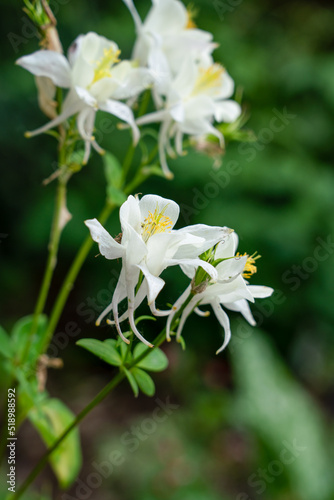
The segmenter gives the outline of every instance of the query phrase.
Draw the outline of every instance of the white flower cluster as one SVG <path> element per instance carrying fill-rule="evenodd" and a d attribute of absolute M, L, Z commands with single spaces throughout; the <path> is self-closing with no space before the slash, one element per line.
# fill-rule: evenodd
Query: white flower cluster
<path fill-rule="evenodd" d="M 234 82 L 222 66 L 214 62 L 211 54 L 216 46 L 212 41 L 212 34 L 196 28 L 189 12 L 179 0 L 154 0 L 146 19 L 142 22 L 131 0 L 123 0 L 129 8 L 135 22 L 137 34 L 132 60 L 119 61 L 120 51 L 116 43 L 92 32 L 78 37 L 70 47 L 67 58 L 62 54 L 49 50 L 41 50 L 18 59 L 17 63 L 38 77 L 48 78 L 58 87 L 69 89 L 59 115 L 42 127 L 26 135 L 32 136 L 44 132 L 65 122 L 69 117 L 76 115 L 78 132 L 85 143 L 84 163 L 88 161 L 91 145 L 99 152 L 104 152 L 94 139 L 95 111 L 100 110 L 112 114 L 132 127 L 134 143 L 138 141 L 140 136 L 138 126 L 154 122 L 161 122 L 159 138 L 159 152 L 161 166 L 167 177 L 173 177 L 166 162 L 166 151 L 171 157 L 176 155 L 170 143 L 171 138 L 175 138 L 175 149 L 178 154 L 182 154 L 183 135 L 200 136 L 214 134 L 223 143 L 223 135 L 213 126 L 213 122 L 234 122 L 242 112 L 238 103 L 229 99 L 234 91 Z M 156 110 L 135 120 L 131 105 L 139 94 L 147 88 L 151 88 Z"/>
<path fill-rule="evenodd" d="M 234 93 L 234 82 L 222 65 L 213 61 L 212 54 L 217 45 L 213 41 L 212 34 L 196 28 L 190 13 L 179 0 L 153 0 L 153 5 L 144 23 L 142 23 L 132 0 L 122 0 L 128 5 L 136 26 L 137 36 L 133 56 L 141 65 L 150 68 L 155 78 L 153 94 L 158 110 L 141 118 L 136 123 L 141 124 L 161 122 L 159 148 L 161 165 L 167 177 L 172 177 L 167 164 L 165 150 L 172 156 L 176 156 L 170 144 L 170 138 L 174 138 L 176 153 L 182 154 L 183 135 L 201 136 L 211 134 L 217 136 L 222 144 L 223 135 L 213 126 L 213 122 L 234 122 L 242 112 L 238 103 L 229 99 Z"/>
<path fill-rule="evenodd" d="M 235 255 L 238 239 L 233 230 L 225 227 L 213 227 L 201 224 L 189 226 L 175 230 L 173 228 L 179 216 L 179 207 L 174 201 L 154 195 L 146 195 L 141 200 L 131 195 L 120 209 L 120 219 L 122 232 L 115 240 L 96 219 L 86 221 L 92 237 L 98 243 L 100 253 L 108 259 L 122 259 L 122 266 L 118 282 L 114 292 L 111 304 L 105 309 L 97 320 L 97 325 L 108 313 L 113 312 L 113 321 L 106 321 L 115 325 L 119 334 L 125 342 L 129 342 L 122 332 L 120 323 L 128 318 L 132 330 L 138 338 L 148 346 L 153 347 L 139 332 L 135 324 L 134 313 L 146 296 L 152 313 L 156 316 L 167 316 L 167 339 L 170 339 L 170 329 L 176 314 L 182 312 L 177 332 L 179 338 L 186 319 L 193 310 L 200 315 L 208 315 L 199 309 L 199 305 L 210 304 L 225 332 L 225 340 L 218 352 L 226 346 L 231 336 L 228 316 L 223 308 L 240 312 L 251 324 L 255 324 L 247 301 L 270 296 L 273 291 L 270 287 L 249 285 L 244 278 L 252 275 L 256 270 L 254 257 Z M 160 275 L 167 267 L 179 265 L 184 273 L 191 279 L 191 283 L 169 311 L 161 311 L 156 308 L 155 301 L 165 283 Z M 126 298 L 128 310 L 119 318 L 118 306 Z M 209 258 L 204 260 L 204 254 Z"/>

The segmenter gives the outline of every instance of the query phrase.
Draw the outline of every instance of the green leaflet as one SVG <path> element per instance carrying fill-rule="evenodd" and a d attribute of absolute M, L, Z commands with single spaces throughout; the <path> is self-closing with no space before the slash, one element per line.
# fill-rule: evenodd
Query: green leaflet
<path fill-rule="evenodd" d="M 115 347 L 113 341 L 109 339 L 105 341 L 100 341 L 96 339 L 80 339 L 76 344 L 86 349 L 104 361 L 112 365 L 117 366 L 121 366 L 122 362 L 122 359 L 119 353 Z"/>
<path fill-rule="evenodd" d="M 23 361 L 23 357 L 29 344 L 29 348 L 27 352 L 27 360 L 30 365 L 34 365 L 43 350 L 44 334 L 47 324 L 47 318 L 44 314 L 39 316 L 36 331 L 31 339 L 30 334 L 33 318 L 32 314 L 18 320 L 13 327 L 11 340 L 16 361 L 21 362 Z"/>
<path fill-rule="evenodd" d="M 138 363 L 137 367 L 147 370 L 151 371 L 155 371 L 157 372 L 162 371 L 166 369 L 168 365 L 168 359 L 162 350 L 156 347 L 157 348 L 152 349 L 146 357 Z M 147 350 L 147 348 L 143 343 L 139 343 L 135 346 L 134 353 L 134 358 L 140 356 L 143 352 Z"/>
<path fill-rule="evenodd" d="M 153 396 L 155 392 L 155 385 L 153 380 L 148 373 L 147 373 L 139 368 L 135 367 L 131 369 L 131 373 L 132 373 L 141 391 L 148 396 Z"/>
<path fill-rule="evenodd" d="M 39 433 L 46 445 L 50 447 L 67 427 L 72 423 L 75 417 L 71 411 L 58 399 L 47 399 L 36 407 L 31 409 L 28 414 L 28 418 Z M 50 456 L 49 461 L 61 487 L 65 489 L 71 485 L 77 476 L 81 467 L 82 460 L 79 436 L 79 431 L 75 427 L 54 452 Z"/>

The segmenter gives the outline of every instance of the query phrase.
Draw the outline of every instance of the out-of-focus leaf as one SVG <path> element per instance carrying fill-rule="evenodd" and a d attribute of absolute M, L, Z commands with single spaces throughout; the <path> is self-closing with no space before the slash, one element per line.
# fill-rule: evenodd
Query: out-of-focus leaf
<path fill-rule="evenodd" d="M 106 152 L 103 156 L 103 161 L 106 180 L 108 185 L 119 189 L 121 187 L 122 175 L 122 167 L 118 159 L 110 152 Z"/>
<path fill-rule="evenodd" d="M 11 345 L 10 338 L 5 330 L 0 326 L 0 354 L 7 358 L 11 358 L 13 353 L 12 347 Z"/>
<path fill-rule="evenodd" d="M 131 371 L 141 391 L 148 396 L 153 396 L 155 392 L 155 385 L 153 380 L 145 371 L 138 368 L 134 367 Z"/>
<path fill-rule="evenodd" d="M 126 200 L 126 196 L 121 189 L 122 179 L 122 167 L 118 159 L 114 155 L 107 151 L 103 158 L 104 168 L 107 185 L 106 189 L 107 195 L 108 200 L 118 206 L 122 205 Z"/>
<path fill-rule="evenodd" d="M 15 353 L 15 357 L 18 362 L 22 362 L 23 355 L 27 352 L 26 356 L 30 365 L 33 365 L 37 360 L 40 354 L 42 354 L 44 339 L 44 335 L 47 324 L 47 318 L 44 314 L 39 316 L 36 331 L 30 340 L 30 333 L 32 325 L 33 316 L 29 315 L 18 320 L 15 324 L 12 331 L 12 345 Z M 29 345 L 28 351 L 26 351 L 28 343 Z"/>
<path fill-rule="evenodd" d="M 293 378 L 279 359 L 278 355 L 264 335 L 245 324 L 243 341 L 233 343 L 232 358 L 234 370 L 236 387 L 239 392 L 236 407 L 236 416 L 243 424 L 252 428 L 277 454 L 277 458 L 281 460 L 292 484 L 302 500 L 326 500 L 331 498 L 330 493 L 333 487 L 333 477 L 331 473 L 331 460 L 327 453 L 324 423 L 315 405 L 303 389 Z"/>
<path fill-rule="evenodd" d="M 75 417 L 71 411 L 58 399 L 47 399 L 36 407 L 31 409 L 28 415 L 29 419 L 41 436 L 46 445 L 50 447 L 62 433 L 73 421 Z M 81 466 L 82 460 L 78 428 L 74 428 L 59 446 L 51 455 L 49 460 L 52 467 L 61 487 L 65 489 L 71 485 L 77 476 Z"/>
<path fill-rule="evenodd" d="M 112 343 L 108 340 L 103 342 L 96 339 L 81 339 L 75 343 L 86 349 L 104 361 L 110 364 L 115 366 L 119 366 L 122 364 L 122 360 L 118 352 Z"/>
<path fill-rule="evenodd" d="M 119 189 L 115 188 L 114 186 L 108 185 L 107 188 L 107 195 L 109 202 L 114 204 L 118 206 L 120 206 L 125 202 L 127 198 L 124 192 Z"/>
<path fill-rule="evenodd" d="M 123 369 L 129 382 L 132 389 L 134 393 L 135 397 L 137 397 L 139 393 L 139 389 L 136 380 L 130 371 L 124 367 L 123 368 Z"/>
<path fill-rule="evenodd" d="M 154 371 L 158 372 L 166 369 L 168 365 L 168 359 L 162 350 L 158 348 L 154 348 L 146 357 L 137 364 L 137 367 L 141 368 L 145 370 Z M 134 358 L 140 356 L 143 352 L 147 350 L 147 348 L 144 344 L 140 343 L 135 346 L 134 352 Z"/>

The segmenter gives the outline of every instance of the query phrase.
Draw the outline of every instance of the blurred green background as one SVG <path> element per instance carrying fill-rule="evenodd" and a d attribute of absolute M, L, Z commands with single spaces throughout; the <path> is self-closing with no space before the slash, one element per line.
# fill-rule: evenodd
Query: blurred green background
<path fill-rule="evenodd" d="M 156 377 L 158 400 L 178 405 L 163 422 L 152 421 L 157 402 L 142 395 L 135 401 L 128 387 L 122 386 L 85 420 L 81 429 L 84 463 L 79 480 L 66 497 L 58 489 L 49 469 L 36 481 L 42 495 L 29 498 L 124 500 L 182 499 L 211 500 L 329 500 L 334 498 L 333 450 L 334 374 L 334 268 L 333 264 L 334 216 L 333 128 L 334 92 L 334 13 L 331 2 L 230 0 L 212 1 L 196 0 L 198 26 L 213 33 L 219 45 L 214 57 L 225 65 L 239 87 L 243 88 L 243 103 L 251 115 L 247 127 L 253 130 L 259 140 L 250 144 L 229 143 L 220 170 L 214 170 L 212 159 L 196 151 L 168 163 L 176 178 L 171 182 L 158 178 L 146 182 L 139 191 L 172 198 L 182 206 L 178 228 L 191 222 L 230 226 L 240 234 L 239 250 L 250 254 L 257 250 L 262 256 L 252 283 L 272 286 L 277 293 L 252 307 L 260 328 L 251 328 L 231 313 L 233 338 L 227 351 L 216 357 L 214 353 L 222 341 L 222 332 L 213 314 L 207 319 L 191 317 L 185 326 L 186 353 L 174 342 L 166 347 L 171 367 Z M 42 188 L 42 181 L 53 172 L 56 160 L 55 140 L 45 135 L 27 140 L 22 135 L 46 122 L 38 108 L 33 76 L 14 65 L 15 59 L 38 49 L 38 40 L 23 16 L 21 1 L 8 2 L 1 1 L 2 42 L 1 119 L 2 162 L 0 247 L 2 266 L 2 325 L 9 330 L 17 318 L 32 312 L 43 272 L 54 198 L 54 184 Z M 110 378 L 110 369 L 74 344 L 79 337 L 105 338 L 116 333 L 107 328 L 96 329 L 92 317 L 108 303 L 119 267 L 98 257 L 95 246 L 81 272 L 61 320 L 49 354 L 63 357 L 65 365 L 61 371 L 49 371 L 48 390 L 77 413 Z M 129 57 L 134 39 L 133 22 L 122 1 L 57 0 L 52 3 L 65 50 L 78 34 L 94 31 L 118 42 L 124 57 Z M 82 221 L 97 216 L 104 204 L 105 189 L 101 157 L 94 153 L 88 165 L 71 180 L 67 205 L 73 217 L 63 233 L 59 260 L 47 311 L 87 230 Z M 27 423 L 23 425 L 19 437 L 19 478 L 23 478 L 44 450 L 36 433 Z M 130 141 L 128 132 L 116 130 L 116 119 L 106 128 L 101 115 L 96 134 L 103 146 L 122 159 Z M 187 280 L 174 268 L 164 274 L 167 283 L 158 305 L 173 301 L 183 290 Z M 110 463 L 98 487 L 90 475 L 104 462 Z M 145 335 L 152 339 L 164 323 L 144 324 Z M 69 320 L 77 323 L 77 337 L 62 335 Z M 119 234 L 119 221 L 116 213 L 107 226 L 112 235 Z M 144 16 L 149 9 L 150 0 L 137 0 L 138 11 Z M 115 449 L 124 459 L 121 464 L 112 466 L 109 457 Z"/>

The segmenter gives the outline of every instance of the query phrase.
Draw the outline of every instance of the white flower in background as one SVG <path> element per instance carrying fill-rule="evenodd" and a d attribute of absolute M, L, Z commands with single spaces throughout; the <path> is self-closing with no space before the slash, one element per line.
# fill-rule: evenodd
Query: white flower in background
<path fill-rule="evenodd" d="M 179 216 L 179 207 L 174 201 L 153 195 L 146 195 L 141 200 L 130 195 L 127 200 L 120 208 L 120 219 L 122 231 L 118 242 L 110 235 L 96 219 L 85 221 L 93 239 L 99 244 L 100 253 L 108 259 L 122 258 L 122 267 L 118 282 L 114 292 L 111 304 L 104 310 L 97 320 L 97 325 L 112 310 L 115 325 L 119 334 L 125 342 L 128 342 L 122 333 L 120 326 L 120 322 L 128 318 L 132 330 L 141 341 L 150 346 L 152 345 L 145 340 L 136 328 L 134 317 L 134 311 L 146 296 L 152 312 L 157 315 L 166 315 L 170 312 L 158 311 L 155 306 L 155 300 L 164 285 L 164 281 L 159 277 L 163 270 L 170 266 L 182 264 L 196 267 L 200 266 L 215 280 L 218 276 L 214 267 L 198 258 L 199 255 L 222 239 L 231 231 L 227 228 L 213 227 L 202 225 L 189 226 L 179 230 L 172 230 Z M 128 305 L 127 311 L 119 319 L 118 308 L 119 303 L 127 298 Z M 136 294 L 136 288 L 142 276 L 143 279 Z"/>
<path fill-rule="evenodd" d="M 229 99 L 234 91 L 234 83 L 231 77 L 221 65 L 210 60 L 209 64 L 205 66 L 199 64 L 190 59 L 183 64 L 179 73 L 171 83 L 166 98 L 163 109 L 151 113 L 137 120 L 139 125 L 155 122 L 161 122 L 159 138 L 159 150 L 161 165 L 167 177 L 172 176 L 167 164 L 165 150 L 172 156 L 176 156 L 170 144 L 170 138 L 175 137 L 175 148 L 178 154 L 182 155 L 183 134 L 200 137 L 208 134 L 212 134 L 218 137 L 222 146 L 223 142 L 223 135 L 213 126 L 213 122 L 233 122 L 241 115 L 241 106 L 236 102 Z"/>
<path fill-rule="evenodd" d="M 77 114 L 77 122 L 78 130 L 85 143 L 85 154 L 84 163 L 88 160 L 91 145 L 100 153 L 104 152 L 96 142 L 93 135 L 96 110 L 105 111 L 119 118 L 131 126 L 135 144 L 139 138 L 139 132 L 131 109 L 125 104 L 118 101 L 135 96 L 152 83 L 152 77 L 147 69 L 135 67 L 134 62 L 119 60 L 120 51 L 116 43 L 91 32 L 85 35 L 80 35 L 71 46 L 68 52 L 68 59 L 60 53 L 48 50 L 41 50 L 17 60 L 17 64 L 23 67 L 36 76 L 50 78 L 56 86 L 70 89 L 62 105 L 61 114 L 42 127 L 27 134 L 32 136 L 46 131 L 62 123 L 70 117 Z"/>
<path fill-rule="evenodd" d="M 264 298 L 268 297 L 273 293 L 273 289 L 265 286 L 249 285 L 244 278 L 248 278 L 257 271 L 255 264 L 256 259 L 260 256 L 235 255 L 238 242 L 238 236 L 234 233 L 233 232 L 218 244 L 214 256 L 215 260 L 219 259 L 223 259 L 216 267 L 218 278 L 215 283 L 210 282 L 204 283 L 203 290 L 199 293 L 195 293 L 193 297 L 183 310 L 178 328 L 176 334 L 178 339 L 180 337 L 183 327 L 188 316 L 194 311 L 201 316 L 207 316 L 210 312 L 204 312 L 199 309 L 199 305 L 211 305 L 214 312 L 225 333 L 224 344 L 218 349 L 217 354 L 225 348 L 231 337 L 230 322 L 227 314 L 224 309 L 240 312 L 250 324 L 254 326 L 256 324 L 251 312 L 248 301 L 253 302 L 255 298 Z M 173 319 L 177 311 L 179 311 L 185 301 L 192 291 L 192 286 L 191 284 L 176 302 L 173 307 L 167 321 L 167 339 L 170 340 L 170 330 Z M 193 278 L 196 271 L 193 266 L 181 266 L 188 277 Z"/>
<path fill-rule="evenodd" d="M 156 82 L 155 86 L 159 93 L 164 93 L 168 86 L 173 75 L 177 73 L 185 60 L 191 59 L 196 61 L 205 60 L 216 46 L 212 41 L 213 37 L 211 33 L 196 28 L 191 16 L 191 11 L 186 9 L 182 2 L 177 0 L 152 0 L 153 4 L 144 22 L 142 22 L 132 0 L 124 0 L 132 15 L 136 26 L 137 36 L 132 57 L 138 60 L 141 66 L 147 66 L 153 70 Z"/>

